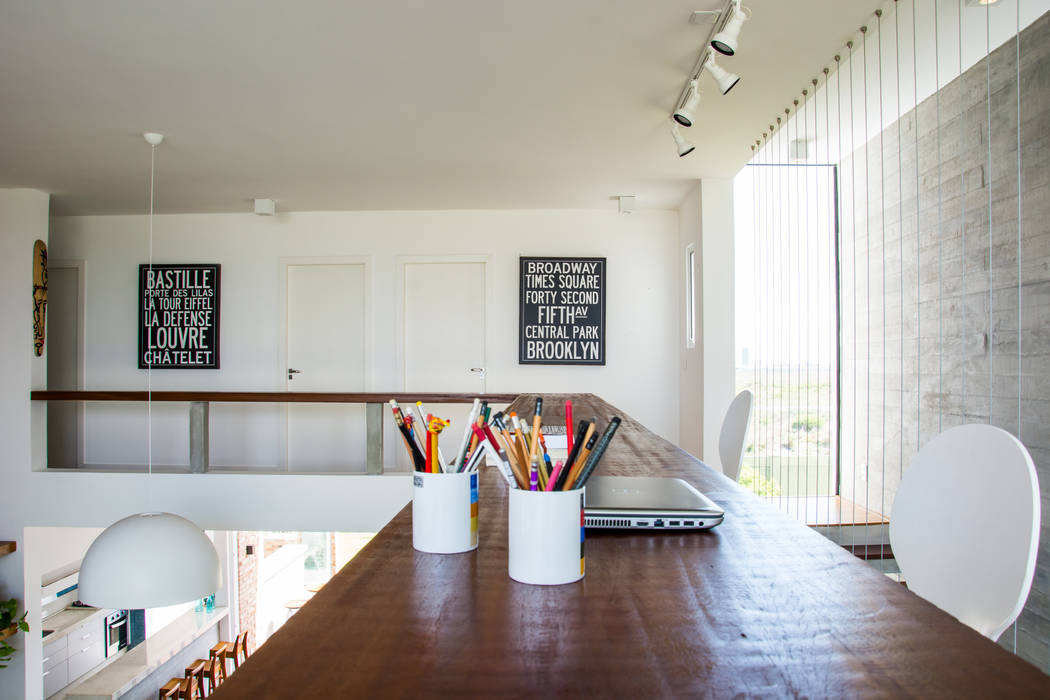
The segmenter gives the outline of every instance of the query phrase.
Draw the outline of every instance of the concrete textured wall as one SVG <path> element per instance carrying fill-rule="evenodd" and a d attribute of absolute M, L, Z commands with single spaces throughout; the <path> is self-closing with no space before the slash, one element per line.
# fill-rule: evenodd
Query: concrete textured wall
<path fill-rule="evenodd" d="M 1050 425 L 1050 129 L 1050 13 L 1022 31 L 1018 44 L 1011 40 L 894 123 L 840 163 L 841 217 L 841 495 L 892 516 L 892 501 L 903 470 L 920 447 L 944 429 L 963 423 L 990 422 L 1018 436 L 1031 452 L 1039 473 L 1044 514 L 1035 583 L 1017 627 L 1018 654 L 1045 670 L 1050 668 Z M 1009 629 L 1000 642 L 1013 649 L 1014 636 Z M 1018 193 L 1018 123 L 1020 127 L 1020 197 Z M 994 473 L 990 470 L 988 488 L 994 488 Z"/>

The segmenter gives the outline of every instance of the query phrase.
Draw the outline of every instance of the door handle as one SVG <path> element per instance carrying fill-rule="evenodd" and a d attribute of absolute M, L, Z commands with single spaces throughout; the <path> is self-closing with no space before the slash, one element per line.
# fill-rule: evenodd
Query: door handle
<path fill-rule="evenodd" d="M 472 367 L 469 371 L 479 376 L 479 378 L 484 379 L 485 377 L 485 367 Z"/>
<path fill-rule="evenodd" d="M 288 376 L 288 380 L 292 380 L 294 374 L 298 374 L 302 372 L 301 371 L 297 369 L 290 368 L 287 370 Z"/>

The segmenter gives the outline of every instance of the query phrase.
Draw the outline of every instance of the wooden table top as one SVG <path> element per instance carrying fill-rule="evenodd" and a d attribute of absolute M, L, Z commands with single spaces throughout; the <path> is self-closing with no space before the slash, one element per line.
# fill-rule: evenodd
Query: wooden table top
<path fill-rule="evenodd" d="M 1042 673 L 767 504 L 593 395 L 573 396 L 575 417 L 624 418 L 598 473 L 679 476 L 698 487 L 727 510 L 724 524 L 705 532 L 586 533 L 586 575 L 581 582 L 551 588 L 515 583 L 507 574 L 506 484 L 488 468 L 480 476 L 480 545 L 476 552 L 454 555 L 425 555 L 412 549 L 411 508 L 406 506 L 370 543 L 218 689 L 215 699 L 323 697 L 506 696 L 685 697 L 788 696 L 1047 697 L 1050 681 Z M 560 416 L 565 396 L 544 395 L 547 415 Z M 518 398 L 510 409 L 531 417 L 531 396 Z"/>

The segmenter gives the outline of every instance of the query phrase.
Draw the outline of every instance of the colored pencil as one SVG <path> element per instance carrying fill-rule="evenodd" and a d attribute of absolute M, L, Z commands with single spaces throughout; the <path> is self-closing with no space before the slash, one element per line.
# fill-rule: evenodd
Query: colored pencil
<path fill-rule="evenodd" d="M 530 463 L 537 455 L 538 444 L 540 435 L 542 419 L 541 415 L 542 411 L 542 398 L 538 396 L 535 400 L 534 416 L 533 414 L 531 443 L 529 453 Z"/>
<path fill-rule="evenodd" d="M 570 453 L 573 449 L 574 441 L 573 428 L 572 401 L 567 399 L 565 402 L 565 421 L 566 429 L 567 449 Z"/>
<path fill-rule="evenodd" d="M 564 463 L 560 460 L 555 463 L 553 472 L 547 482 L 546 491 L 550 491 L 555 490 L 558 479 L 564 467 Z"/>
<path fill-rule="evenodd" d="M 580 473 L 585 465 L 590 452 L 597 441 L 599 436 L 595 428 L 596 423 L 592 422 L 586 434 L 586 439 L 584 445 L 581 449 L 566 481 L 565 490 L 572 490 Z"/>

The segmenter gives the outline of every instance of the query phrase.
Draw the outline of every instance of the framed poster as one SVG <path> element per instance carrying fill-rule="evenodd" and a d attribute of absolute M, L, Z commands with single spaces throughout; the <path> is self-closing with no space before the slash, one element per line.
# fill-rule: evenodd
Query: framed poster
<path fill-rule="evenodd" d="M 605 365 L 606 275 L 606 258 L 520 257 L 519 346 L 519 364 Z"/>
<path fill-rule="evenodd" d="M 139 312 L 138 367 L 142 369 L 219 369 L 220 264 L 141 264 L 139 268 Z"/>

